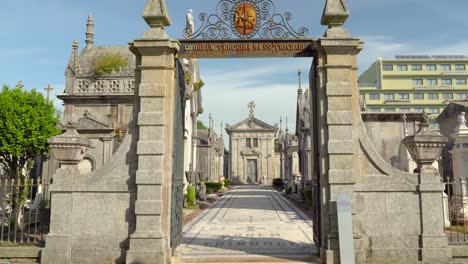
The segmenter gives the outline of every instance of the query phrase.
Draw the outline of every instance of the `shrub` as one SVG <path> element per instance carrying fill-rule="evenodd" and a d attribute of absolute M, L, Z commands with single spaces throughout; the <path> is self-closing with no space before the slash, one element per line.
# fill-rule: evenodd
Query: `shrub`
<path fill-rule="evenodd" d="M 222 187 L 222 183 L 218 182 L 205 182 L 206 190 L 207 188 L 207 193 L 213 193 L 219 191 Z"/>
<path fill-rule="evenodd" d="M 199 80 L 201 81 L 193 84 L 194 86 L 194 91 L 198 91 L 199 90 L 203 87 L 204 87 L 205 84 L 203 80 Z"/>
<path fill-rule="evenodd" d="M 187 199 L 187 203 L 188 207 L 192 207 L 196 206 L 196 200 L 195 187 L 193 186 L 189 186 L 188 188 Z"/>
<path fill-rule="evenodd" d="M 277 188 L 282 188 L 284 185 L 283 179 L 279 178 L 275 178 L 274 180 L 273 178 L 273 186 Z"/>
<path fill-rule="evenodd" d="M 227 188 L 231 186 L 231 180 L 229 179 L 225 179 L 224 182 L 224 186 Z"/>
<path fill-rule="evenodd" d="M 106 54 L 96 59 L 94 63 L 94 69 L 96 74 L 99 75 L 103 75 L 112 73 L 112 71 L 116 71 L 128 65 L 128 61 L 124 58 L 121 56 L 117 54 Z"/>

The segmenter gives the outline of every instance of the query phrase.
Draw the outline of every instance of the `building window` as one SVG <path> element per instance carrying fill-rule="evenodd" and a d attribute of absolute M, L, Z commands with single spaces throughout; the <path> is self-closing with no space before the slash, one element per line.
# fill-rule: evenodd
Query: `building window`
<path fill-rule="evenodd" d="M 422 93 L 415 93 L 414 95 L 413 93 L 413 98 L 416 100 L 423 100 L 424 98 L 424 94 Z"/>
<path fill-rule="evenodd" d="M 439 98 L 439 94 L 437 93 L 429 93 L 428 95 L 428 99 L 433 100 L 438 100 Z"/>
<path fill-rule="evenodd" d="M 415 108 L 414 112 L 419 113 L 423 113 L 425 109 L 426 108 Z"/>
<path fill-rule="evenodd" d="M 405 113 L 406 113 L 410 112 L 410 108 L 400 108 L 399 111 Z"/>
<path fill-rule="evenodd" d="M 459 85 L 466 85 L 467 83 L 467 79 L 456 79 L 456 84 Z"/>
<path fill-rule="evenodd" d="M 258 138 L 254 138 L 253 141 L 253 147 L 258 147 Z"/>
<path fill-rule="evenodd" d="M 468 97 L 468 93 L 457 93 L 457 99 L 466 100 Z"/>
<path fill-rule="evenodd" d="M 251 139 L 250 138 L 246 138 L 246 147 L 251 148 Z"/>
<path fill-rule="evenodd" d="M 427 82 L 428 85 L 437 85 L 438 84 L 437 79 L 428 79 Z"/>
<path fill-rule="evenodd" d="M 429 108 L 428 111 L 430 114 L 438 114 L 439 112 L 439 108 Z"/>
<path fill-rule="evenodd" d="M 370 112 L 380 112 L 380 108 L 370 108 Z"/>
<path fill-rule="evenodd" d="M 449 100 L 453 99 L 453 93 L 443 93 L 443 99 L 448 100 Z"/>
<path fill-rule="evenodd" d="M 423 79 L 413 79 L 412 82 L 413 85 L 423 85 Z"/>
<path fill-rule="evenodd" d="M 422 71 L 422 65 L 420 64 L 413 64 L 412 67 L 412 71 Z"/>
<path fill-rule="evenodd" d="M 439 124 L 437 123 L 431 123 L 430 126 L 431 129 L 439 129 Z"/>
<path fill-rule="evenodd" d="M 440 65 L 441 71 L 451 71 L 451 65 L 449 64 L 442 64 Z"/>
<path fill-rule="evenodd" d="M 370 101 L 371 100 L 380 100 L 380 94 L 376 93 L 373 93 L 369 94 Z"/>
<path fill-rule="evenodd" d="M 426 70 L 429 71 L 436 71 L 437 69 L 437 65 L 435 64 L 427 64 L 426 66 Z"/>
<path fill-rule="evenodd" d="M 399 99 L 402 100 L 409 100 L 409 94 L 407 93 L 400 93 L 399 95 Z"/>
<path fill-rule="evenodd" d="M 385 108 L 385 112 L 395 112 L 395 108 Z"/>
<path fill-rule="evenodd" d="M 384 95 L 384 99 L 387 100 L 395 100 L 395 96 L 394 94 L 386 93 Z"/>
<path fill-rule="evenodd" d="M 452 85 L 452 79 L 442 79 L 442 84 L 445 85 Z"/>
<path fill-rule="evenodd" d="M 393 65 L 383 65 L 383 71 L 393 71 Z"/>
<path fill-rule="evenodd" d="M 465 69 L 465 64 L 456 64 L 455 66 L 455 70 L 458 71 L 465 71 L 466 67 Z"/>
<path fill-rule="evenodd" d="M 404 64 L 400 65 L 397 65 L 397 70 L 400 71 L 407 71 L 408 69 L 408 65 Z"/>

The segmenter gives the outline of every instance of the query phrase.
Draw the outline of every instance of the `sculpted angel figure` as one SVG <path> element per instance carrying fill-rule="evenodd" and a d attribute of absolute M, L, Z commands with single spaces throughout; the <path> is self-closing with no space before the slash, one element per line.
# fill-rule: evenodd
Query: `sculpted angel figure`
<path fill-rule="evenodd" d="M 193 9 L 189 9 L 186 16 L 186 32 L 188 36 L 192 36 L 193 35 L 195 30 L 194 25 Z"/>
<path fill-rule="evenodd" d="M 465 112 L 461 112 L 459 116 L 458 115 L 457 120 L 460 126 L 466 126 L 466 123 Z"/>

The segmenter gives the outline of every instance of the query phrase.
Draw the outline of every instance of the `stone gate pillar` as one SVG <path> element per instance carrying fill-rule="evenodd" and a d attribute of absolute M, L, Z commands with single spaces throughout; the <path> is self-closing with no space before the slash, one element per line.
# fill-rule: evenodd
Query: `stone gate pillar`
<path fill-rule="evenodd" d="M 327 0 L 321 23 L 328 26 L 326 33 L 318 42 L 315 61 L 316 69 L 316 76 L 313 85 L 315 86 L 318 106 L 314 106 L 317 110 L 317 127 L 315 133 L 318 133 L 318 141 L 320 157 L 318 166 L 320 173 L 321 201 L 321 245 L 320 254 L 324 263 L 339 263 L 339 244 L 336 199 L 339 194 L 347 194 L 354 199 L 354 187 L 357 170 L 357 155 L 359 147 L 358 133 L 356 131 L 360 121 L 360 110 L 358 106 L 357 71 L 357 54 L 362 50 L 362 44 L 359 39 L 350 37 L 348 31 L 342 28 L 349 15 L 348 10 L 343 0 Z M 355 213 L 355 203 L 353 199 L 353 225 L 357 263 L 364 263 L 365 255 L 360 246 L 359 228 L 360 222 Z"/>
<path fill-rule="evenodd" d="M 132 52 L 136 55 L 136 81 L 137 85 L 136 94 L 139 100 L 138 121 L 139 138 L 137 146 L 138 168 L 136 175 L 137 195 L 135 206 L 136 226 L 130 237 L 130 244 L 125 263 L 148 263 L 161 264 L 170 263 L 171 256 L 170 249 L 171 200 L 173 152 L 173 129 L 175 73 L 175 54 L 179 48 L 178 42 L 169 38 L 163 27 L 170 25 L 170 20 L 164 0 L 148 0 L 142 16 L 151 28 L 143 33 L 143 38 L 130 43 Z"/>

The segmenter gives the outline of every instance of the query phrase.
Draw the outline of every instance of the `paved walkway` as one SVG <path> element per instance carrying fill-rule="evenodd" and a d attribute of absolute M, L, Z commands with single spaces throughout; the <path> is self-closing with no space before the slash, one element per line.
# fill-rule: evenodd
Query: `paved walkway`
<path fill-rule="evenodd" d="M 312 234 L 312 223 L 311 219 L 278 193 L 269 187 L 254 185 L 237 186 L 191 222 L 184 227 L 181 249 L 181 257 L 183 261 L 203 263 L 209 260 L 216 260 L 220 263 L 236 261 L 238 262 L 247 261 L 270 262 L 274 258 L 295 263 L 311 263 L 303 260 L 310 260 L 317 250 L 313 243 Z"/>

